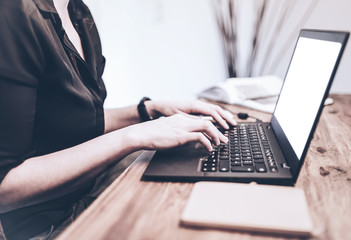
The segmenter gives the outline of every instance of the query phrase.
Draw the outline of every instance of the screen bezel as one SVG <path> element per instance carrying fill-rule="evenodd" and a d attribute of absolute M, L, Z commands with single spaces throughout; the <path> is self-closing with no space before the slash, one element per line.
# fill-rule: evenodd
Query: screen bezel
<path fill-rule="evenodd" d="M 327 98 L 339 64 L 344 50 L 349 36 L 349 32 L 334 31 L 330 31 L 307 29 L 301 29 L 298 40 L 296 42 L 293 55 L 294 56 L 295 51 L 300 37 L 328 41 L 341 43 L 341 47 L 335 64 L 327 86 L 324 93 L 323 98 L 320 104 L 317 114 L 310 132 L 300 160 L 299 159 L 288 140 L 275 115 L 275 110 L 273 113 L 271 123 L 272 128 L 279 143 L 284 156 L 291 171 L 293 178 L 293 182 L 295 183 L 301 168 L 306 156 L 310 143 L 312 139 L 323 109 L 325 99 Z M 286 79 L 293 58 L 293 56 L 290 61 L 288 69 L 284 79 Z M 279 103 L 279 97 L 277 103 Z M 283 83 L 282 90 L 284 87 Z"/>

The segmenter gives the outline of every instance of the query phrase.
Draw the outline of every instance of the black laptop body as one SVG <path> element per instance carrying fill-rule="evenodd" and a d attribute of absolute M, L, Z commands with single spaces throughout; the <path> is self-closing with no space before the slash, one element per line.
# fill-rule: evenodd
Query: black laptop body
<path fill-rule="evenodd" d="M 300 31 L 279 98 L 270 123 L 240 123 L 229 132 L 222 130 L 230 139 L 230 146 L 220 146 L 213 152 L 209 152 L 199 143 L 191 143 L 171 149 L 155 151 L 156 152 L 144 173 L 142 179 L 156 181 L 180 181 L 184 182 L 209 181 L 257 182 L 265 184 L 294 185 L 296 181 L 303 163 L 322 111 L 343 52 L 349 36 L 348 32 L 342 32 L 304 29 Z M 246 141 L 244 137 L 252 138 Z M 225 154 L 220 153 L 224 149 Z"/>

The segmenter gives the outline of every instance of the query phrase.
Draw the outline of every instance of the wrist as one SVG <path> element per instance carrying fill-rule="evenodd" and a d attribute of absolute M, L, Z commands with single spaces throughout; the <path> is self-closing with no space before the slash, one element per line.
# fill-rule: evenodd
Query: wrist
<path fill-rule="evenodd" d="M 145 144 L 143 139 L 139 132 L 138 127 L 136 127 L 140 124 L 135 124 L 133 125 L 132 125 L 116 131 L 115 133 L 117 134 L 119 138 L 123 139 L 122 143 L 120 144 L 124 146 L 121 148 L 127 149 L 128 154 L 129 153 L 137 151 L 142 150 L 145 148 Z"/>
<path fill-rule="evenodd" d="M 151 141 L 150 140 L 146 134 L 141 134 L 142 130 L 141 126 L 148 123 L 141 123 L 133 125 L 132 125 L 123 129 L 124 133 L 123 135 L 126 143 L 127 141 L 128 143 L 128 147 L 136 151 L 148 149 L 150 148 L 149 145 Z"/>

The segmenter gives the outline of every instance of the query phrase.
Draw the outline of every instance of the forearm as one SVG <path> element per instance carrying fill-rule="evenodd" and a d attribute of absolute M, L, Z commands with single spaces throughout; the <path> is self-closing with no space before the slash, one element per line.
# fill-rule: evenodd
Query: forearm
<path fill-rule="evenodd" d="M 104 109 L 105 119 L 105 133 L 107 133 L 128 126 L 141 122 L 138 110 L 137 105 L 134 105 L 122 108 L 110 109 Z M 144 103 L 147 111 L 149 115 L 153 120 L 163 115 L 165 115 L 158 111 L 159 103 L 163 104 L 163 101 L 145 101 Z M 174 114 L 176 113 L 178 112 L 174 112 Z"/>
<path fill-rule="evenodd" d="M 113 109 L 106 109 L 104 110 L 105 120 L 105 133 L 106 133 L 126 127 L 140 122 L 140 120 L 136 105 L 126 107 Z"/>
<path fill-rule="evenodd" d="M 122 129 L 99 137 L 74 147 L 50 154 L 29 159 L 17 167 L 11 170 L 0 184 L 0 212 L 4 212 L 45 201 L 62 196 L 77 189 L 89 180 L 93 179 L 101 173 L 112 163 L 120 159 L 124 156 L 143 147 L 134 140 L 129 140 L 130 137 L 128 129 Z"/>
<path fill-rule="evenodd" d="M 173 116 L 162 118 L 156 120 L 130 126 L 116 131 L 111 132 L 71 148 L 50 154 L 29 159 L 10 171 L 0 184 L 0 213 L 27 206 L 59 197 L 76 190 L 101 173 L 113 163 L 132 152 L 143 149 L 164 149 L 174 147 L 195 141 L 200 142 L 210 151 L 212 151 L 212 144 L 218 145 L 222 142 L 227 142 L 228 140 L 213 124 L 206 120 L 199 118 L 190 118 L 183 114 L 177 114 Z"/>

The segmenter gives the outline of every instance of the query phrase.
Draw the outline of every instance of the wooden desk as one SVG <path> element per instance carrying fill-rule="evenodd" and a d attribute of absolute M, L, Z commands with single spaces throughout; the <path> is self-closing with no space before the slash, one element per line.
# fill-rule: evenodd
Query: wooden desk
<path fill-rule="evenodd" d="M 180 216 L 194 185 L 190 183 L 146 182 L 140 181 L 141 176 L 154 152 L 144 152 L 90 207 L 60 236 L 59 240 L 84 239 L 92 239 L 96 240 L 105 239 L 163 239 L 167 240 L 174 239 L 260 239 L 286 239 L 282 236 L 252 234 L 245 232 L 228 231 L 209 229 L 186 228 L 179 225 Z M 315 229 L 319 233 L 316 239 L 351 239 L 351 113 L 350 109 L 351 103 L 351 95 L 332 95 L 336 103 L 325 108 L 296 186 L 304 189 Z M 250 111 L 255 116 L 268 121 L 271 115 Z M 237 109 L 227 105 L 226 108 Z"/>

